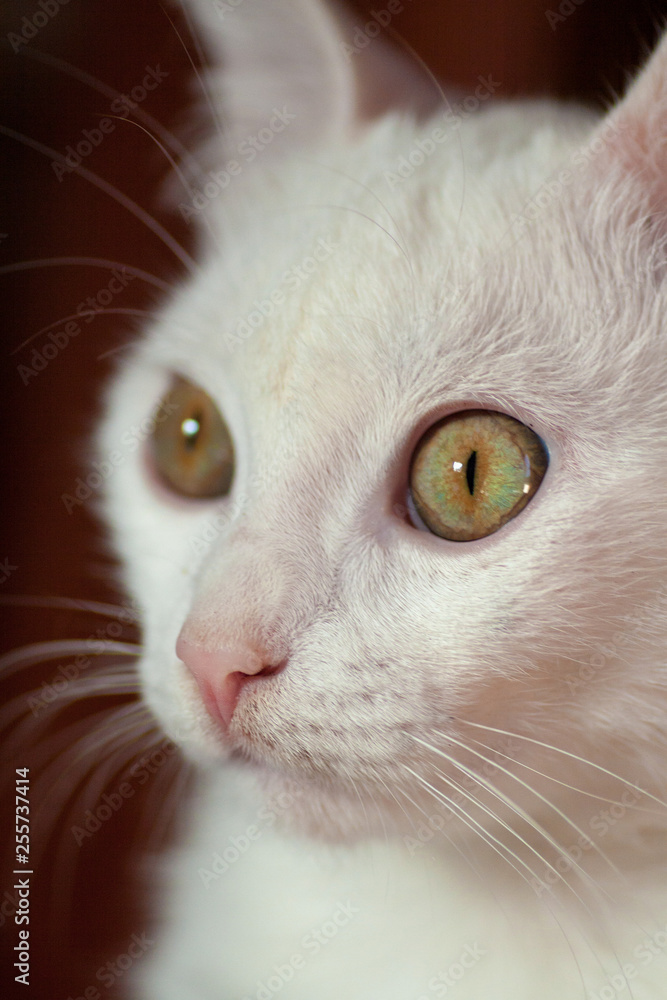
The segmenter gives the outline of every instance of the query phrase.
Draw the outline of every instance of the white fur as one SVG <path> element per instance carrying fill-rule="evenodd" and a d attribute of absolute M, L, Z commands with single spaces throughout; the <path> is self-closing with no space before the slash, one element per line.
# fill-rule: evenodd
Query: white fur
<path fill-rule="evenodd" d="M 655 1000 L 667 996 L 667 946 L 646 962 L 643 941 L 667 931 L 666 822 L 667 677 L 664 661 L 666 456 L 664 224 L 659 176 L 667 108 L 667 42 L 621 107 L 599 124 L 585 112 L 545 102 L 489 105 L 461 123 L 391 113 L 365 125 L 349 117 L 354 80 L 346 77 L 332 19 L 305 0 L 284 9 L 310 12 L 295 43 L 317 47 L 311 105 L 291 154 L 288 128 L 278 154 L 250 165 L 206 211 L 208 234 L 200 272 L 173 295 L 113 384 L 99 451 L 122 450 L 125 432 L 153 413 L 174 371 L 198 383 L 217 401 L 235 440 L 237 467 L 232 493 L 221 502 L 179 502 L 154 483 L 142 453 L 129 452 L 108 484 L 107 509 L 130 590 L 143 610 L 145 650 L 140 666 L 147 699 L 164 725 L 202 767 L 202 787 L 182 850 L 168 863 L 161 942 L 138 990 L 150 1000 L 257 998 L 260 984 L 300 953 L 306 964 L 275 992 L 285 1000 L 415 1000 L 447 995 L 444 977 L 468 948 L 484 953 L 448 990 L 461 1000 L 552 1000 L 618 995 Z M 415 442 L 438 417 L 470 406 L 502 410 L 532 426 L 548 445 L 551 462 L 542 489 L 519 517 L 489 538 L 465 544 L 443 541 L 405 523 L 406 472 Z M 224 742 L 173 646 L 185 620 L 203 644 L 260 642 L 288 668 L 245 689 Z M 200 872 L 252 826 L 259 834 L 226 873 L 204 885 Z M 386 177 L 441 124 L 448 135 L 402 184 Z M 233 342 L 234 330 L 276 288 L 286 299 L 247 339 Z M 349 903 L 357 912 L 317 954 L 303 941 Z M 240 33 L 262 32 L 261 0 L 247 0 L 234 11 Z M 446 798 L 464 781 L 464 799 L 468 826 L 447 811 Z M 225 46 L 224 20 L 217 40 L 209 3 L 200 0 L 210 44 Z M 319 245 L 321 258 L 310 277 L 289 279 Z M 289 804 L 274 821 L 266 810 L 282 793 Z M 270 115 L 274 89 L 252 96 Z M 314 127 L 332 99 L 331 130 Z M 230 749 L 254 757 L 253 766 L 230 760 Z M 254 67 L 250 40 L 243 80 Z M 288 29 L 275 50 L 290 51 Z M 232 66 L 229 91 L 240 94 Z"/>

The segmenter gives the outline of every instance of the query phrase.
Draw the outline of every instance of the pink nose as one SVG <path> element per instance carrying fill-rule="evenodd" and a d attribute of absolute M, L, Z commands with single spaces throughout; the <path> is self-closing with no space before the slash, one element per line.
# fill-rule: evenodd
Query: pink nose
<path fill-rule="evenodd" d="M 181 635 L 177 641 L 176 650 L 177 655 L 194 677 L 200 689 L 207 709 L 212 718 L 226 729 L 229 725 L 243 684 L 253 676 L 273 674 L 279 670 L 282 664 L 272 665 L 262 658 L 254 648 L 245 645 L 222 647 L 212 650 L 206 650 Z"/>

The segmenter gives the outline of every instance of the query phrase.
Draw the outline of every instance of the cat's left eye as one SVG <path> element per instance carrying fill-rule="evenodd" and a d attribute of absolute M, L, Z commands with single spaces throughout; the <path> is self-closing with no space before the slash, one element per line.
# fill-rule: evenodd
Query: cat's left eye
<path fill-rule="evenodd" d="M 234 450 L 230 433 L 216 405 L 208 394 L 198 386 L 178 376 L 157 410 L 163 417 L 157 420 L 150 444 L 151 453 L 156 471 L 167 486 L 177 493 L 192 498 L 211 498 L 224 496 L 230 490 L 234 469 Z"/>
<path fill-rule="evenodd" d="M 434 425 L 421 438 L 413 455 L 410 476 L 410 494 L 416 512 L 424 527 L 434 534 L 452 541 L 471 541 L 494 533 L 523 510 L 539 488 L 548 467 L 548 455 L 540 438 L 528 427 L 514 418 L 502 413 L 483 410 L 469 410 L 455 413 Z"/>

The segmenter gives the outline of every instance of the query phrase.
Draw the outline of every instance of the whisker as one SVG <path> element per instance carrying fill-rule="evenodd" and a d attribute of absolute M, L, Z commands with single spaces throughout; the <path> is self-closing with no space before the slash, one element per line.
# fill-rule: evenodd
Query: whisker
<path fill-rule="evenodd" d="M 98 799 L 101 790 L 107 786 L 107 775 L 113 760 L 105 755 L 95 761 L 94 754 L 101 750 L 113 752 L 118 744 L 131 752 L 131 756 L 135 757 L 135 747 L 127 745 L 127 734 L 155 725 L 146 708 L 141 702 L 135 701 L 110 710 L 106 708 L 92 716 L 78 720 L 62 731 L 67 733 L 67 747 L 45 770 L 40 778 L 49 784 L 50 796 L 55 796 L 63 784 L 72 785 L 73 779 L 69 771 L 82 762 L 87 765 L 82 778 L 92 766 L 96 768 L 96 779 L 87 779 L 84 792 L 89 799 Z M 91 718 L 103 718 L 102 724 L 91 729 Z M 72 743 L 70 734 L 83 731 L 83 735 Z M 63 759 L 68 761 L 67 770 L 62 770 Z M 55 780 L 52 779 L 51 771 L 55 773 Z"/>
<path fill-rule="evenodd" d="M 446 839 L 448 843 L 462 858 L 468 866 L 478 877 L 483 883 L 483 876 L 481 870 L 473 862 L 463 850 L 461 846 L 442 828 L 438 828 L 438 832 Z M 428 821 L 431 818 L 423 807 L 418 804 L 401 786 L 397 786 L 399 791 Z"/>
<path fill-rule="evenodd" d="M 0 604 L 33 607 L 50 607 L 85 611 L 106 617 L 115 618 L 120 616 L 131 617 L 133 621 L 138 621 L 138 613 L 128 605 L 123 606 L 94 601 L 86 599 L 72 598 L 58 596 L 26 595 L 12 595 L 0 595 Z"/>
<path fill-rule="evenodd" d="M 446 111 L 451 111 L 451 102 L 444 88 L 437 77 L 424 60 L 399 32 L 391 25 L 387 25 L 386 29 L 392 38 L 410 54 L 433 84 Z M 458 217 L 456 227 L 458 232 L 461 221 L 466 190 L 466 174 L 464 161 L 463 146 L 460 131 L 458 131 L 457 136 L 459 151 L 461 157 L 462 173 L 462 189 Z"/>
<path fill-rule="evenodd" d="M 32 709 L 29 699 L 42 697 L 40 689 L 33 689 L 18 695 L 5 704 L 0 712 L 1 728 L 6 728 L 20 716 L 26 715 L 26 721 L 22 725 L 23 729 L 28 729 L 30 725 L 37 728 L 70 705 L 78 701 L 100 696 L 138 693 L 139 680 L 135 668 L 130 669 L 125 665 L 116 665 L 102 669 L 96 668 L 92 675 L 85 677 L 79 677 L 67 682 L 67 697 L 59 697 L 52 702 L 43 704 L 38 712 L 32 712 L 32 717 L 27 715 L 28 709 Z M 46 714 L 40 719 L 36 718 L 43 710 Z"/>
<path fill-rule="evenodd" d="M 395 793 L 379 774 L 378 776 L 378 780 L 388 794 L 397 804 L 414 829 L 414 818 L 411 816 L 397 797 Z"/>
<path fill-rule="evenodd" d="M 121 344 L 104 352 L 96 357 L 96 361 L 101 361 L 120 353 L 124 351 L 133 350 L 135 345 L 132 341 L 127 343 Z"/>
<path fill-rule="evenodd" d="M 164 155 L 181 184 L 190 196 L 194 197 L 194 191 L 185 175 L 164 144 L 147 128 L 138 122 L 132 120 L 121 116 L 110 115 L 111 118 L 116 118 L 120 121 L 136 127 L 150 138 L 156 145 Z"/>
<path fill-rule="evenodd" d="M 456 813 L 465 825 L 512 867 L 530 887 L 529 877 L 507 858 L 503 852 L 507 853 L 536 880 L 537 876 L 528 863 L 517 854 L 464 810 L 450 799 L 446 794 L 442 793 L 416 772 L 404 764 L 405 770 L 418 780 L 423 787 L 437 800 Z M 458 791 L 460 787 L 448 777 L 446 782 Z"/>
<path fill-rule="evenodd" d="M 548 896 L 543 902 L 557 926 L 571 954 L 579 972 L 580 978 L 584 982 L 583 975 L 573 947 L 564 926 L 554 911 L 553 906 L 555 902 L 552 896 Z M 489 886 L 488 881 L 479 867 L 466 857 L 451 838 L 447 837 L 450 843 L 461 853 L 469 867 L 477 876 L 480 882 L 490 894 L 497 903 L 499 899 L 495 887 Z M 477 831 L 473 830 L 466 821 L 466 816 L 458 816 L 468 827 L 474 833 L 498 854 L 504 862 L 508 863 L 530 887 L 530 882 L 524 874 L 520 871 L 492 844 L 488 843 L 484 837 Z M 425 810 L 417 807 L 425 815 Z"/>
<path fill-rule="evenodd" d="M 197 273 L 198 267 L 194 260 L 162 225 L 136 203 L 116 187 L 110 184 L 98 175 L 79 164 L 74 171 L 109 196 L 132 214 L 158 237 L 161 242 L 176 256 L 191 274 Z M 64 164 L 67 160 L 64 155 L 37 141 L 4 125 L 0 125 L 0 132 L 51 159 Z"/>
<path fill-rule="evenodd" d="M 107 745 L 113 746 L 114 741 L 127 741 L 126 727 L 120 724 L 126 719 L 137 715 L 139 702 L 110 709 L 106 708 L 66 726 L 41 746 L 41 754 L 31 759 L 31 771 L 37 771 L 39 776 L 32 786 L 33 799 L 40 804 L 35 811 L 36 821 L 34 829 L 35 836 L 31 845 L 33 855 L 39 857 L 47 843 L 66 802 L 70 800 L 78 787 L 93 767 L 109 767 L 109 761 L 100 761 L 91 757 L 91 751 Z M 110 719 L 109 726 L 114 728 L 105 736 L 97 736 L 95 744 L 90 742 L 91 730 L 97 723 Z M 69 794 L 61 794 L 62 787 L 69 788 Z"/>
<path fill-rule="evenodd" d="M 25 666 L 56 659 L 61 656 L 74 655 L 82 653 L 92 656 L 114 654 L 136 657 L 143 647 L 135 643 L 126 643 L 113 640 L 104 640 L 104 651 L 97 652 L 89 646 L 90 639 L 80 640 L 51 640 L 25 645 L 9 652 L 0 657 L 0 674 L 10 674 Z"/>
<path fill-rule="evenodd" d="M 150 832 L 142 847 L 148 854 L 156 852 L 166 839 L 169 828 L 173 821 L 176 806 L 187 794 L 194 780 L 194 769 L 180 757 L 175 757 L 171 762 L 160 769 L 159 780 L 155 780 L 145 803 L 145 816 L 149 818 L 151 827 Z M 169 785 L 168 794 L 164 796 L 163 787 L 168 781 Z"/>
<path fill-rule="evenodd" d="M 534 847 L 495 812 L 484 804 L 470 791 L 450 777 L 445 775 L 436 768 L 436 772 L 445 781 L 450 784 L 491 818 L 498 823 L 549 868 L 564 885 L 568 887 L 587 910 L 588 908 L 577 892 L 569 884 L 562 873 L 552 864 Z M 521 810 L 507 797 L 494 788 L 490 783 L 486 784 L 480 781 L 496 798 L 508 805 L 553 846 L 562 855 L 562 848 L 522 810 Z M 418 741 L 443 757 L 449 763 L 477 781 L 478 777 L 473 771 L 462 764 L 453 757 L 414 737 Z M 578 865 L 580 877 L 585 880 L 592 882 L 591 877 Z"/>
<path fill-rule="evenodd" d="M 138 695 L 138 679 L 136 673 L 123 672 L 119 671 L 115 676 L 102 675 L 97 678 L 86 678 L 70 684 L 67 692 L 68 696 L 60 701 L 54 711 L 44 711 L 43 715 L 28 715 L 27 711 L 30 694 L 17 696 L 4 706 L 2 711 L 3 729 L 7 730 L 18 719 L 23 717 L 5 737 L 5 743 L 8 753 L 10 748 L 18 749 L 32 744 L 32 752 L 37 754 L 44 744 L 37 740 L 38 734 L 52 722 L 55 716 L 77 702 L 94 698 L 134 696 Z M 7 781 L 10 772 L 5 776 Z"/>
<path fill-rule="evenodd" d="M 201 73 L 200 68 L 193 59 L 188 47 L 179 31 L 166 9 L 162 7 L 163 13 L 169 22 L 185 53 L 209 109 L 212 121 L 215 125 L 218 135 L 223 139 L 226 131 L 220 119 L 219 111 L 212 99 L 209 89 Z M 182 11 L 196 52 L 201 65 L 206 65 L 207 61 L 200 44 L 198 33 L 194 26 L 187 7 L 183 6 Z"/>
<path fill-rule="evenodd" d="M 411 44 L 391 25 L 386 25 L 385 29 L 396 42 L 406 51 L 407 51 L 424 72 L 433 86 L 446 110 L 451 110 L 451 103 L 444 88 L 435 74 Z"/>
<path fill-rule="evenodd" d="M 80 313 L 75 313 L 63 317 L 49 324 L 27 338 L 10 352 L 10 356 L 14 355 L 24 348 L 41 335 L 51 329 L 72 320 L 78 320 L 82 317 Z M 128 315 L 138 317 L 144 317 L 152 315 L 151 311 L 141 309 L 125 307 L 113 307 L 109 308 L 95 308 L 94 315 Z"/>
<path fill-rule="evenodd" d="M 431 751 L 443 757 L 486 788 L 498 798 L 505 802 L 515 813 L 523 818 L 528 824 L 545 838 L 549 844 L 557 850 L 559 854 L 567 856 L 569 868 L 576 871 L 580 878 L 591 884 L 595 890 L 601 892 L 611 903 L 616 900 L 601 886 L 578 864 L 569 852 L 563 850 L 556 840 L 539 824 L 513 801 L 486 779 L 437 748 L 424 743 Z M 622 884 L 628 886 L 628 880 L 599 846 L 572 821 L 547 799 L 540 795 L 530 786 L 520 781 L 521 784 L 552 808 L 582 837 L 591 844 L 600 858 L 609 866 Z M 557 872 L 561 882 L 573 893 L 588 913 L 593 916 L 588 906 L 561 873 Z M 436 733 L 443 738 L 448 739 L 470 752 L 477 753 L 466 744 L 444 734 Z M 516 776 L 482 754 L 476 754 L 488 763 L 492 763 L 510 777 L 516 778 Z M 647 928 L 633 917 L 633 922 L 642 932 L 647 933 Z M 552 865 L 543 858 L 548 867 L 554 870 Z M 445 776 L 438 772 L 446 780 Z M 619 959 L 619 969 L 621 964 Z"/>
<path fill-rule="evenodd" d="M 127 272 L 164 292 L 168 292 L 172 289 L 170 284 L 152 274 L 141 269 L 121 262 L 85 256 L 59 257 L 44 258 L 15 262 L 11 264 L 0 266 L 0 274 L 7 274 L 44 267 L 57 266 L 85 266 L 98 267 L 110 270 L 119 269 L 127 271 Z"/>
<path fill-rule="evenodd" d="M 147 129 L 138 123 L 122 117 L 118 120 L 134 126 L 138 128 L 143 132 L 156 144 L 168 161 L 181 184 L 187 192 L 191 199 L 194 200 L 196 192 L 190 184 L 186 176 L 161 142 Z M 220 242 L 207 214 L 204 215 L 202 220 L 216 246 L 220 249 Z"/>
<path fill-rule="evenodd" d="M 112 100 L 124 97 L 121 93 L 85 71 L 56 56 L 41 51 L 32 46 L 22 49 L 22 55 L 27 56 L 54 68 L 93 89 Z M 183 145 L 175 134 L 166 128 L 153 116 L 137 105 L 132 111 L 133 116 L 141 121 L 150 129 L 157 134 L 165 145 L 170 147 L 182 162 L 186 162 L 189 169 L 194 173 L 201 172 L 198 162 L 188 149 Z"/>
<path fill-rule="evenodd" d="M 77 865 L 77 861 L 83 842 L 76 839 L 75 830 L 88 810 L 92 811 L 105 789 L 110 787 L 111 779 L 116 775 L 118 784 L 122 784 L 130 769 L 132 762 L 145 750 L 155 742 L 154 725 L 142 705 L 136 704 L 108 714 L 107 727 L 113 727 L 113 731 L 102 745 L 106 756 L 92 764 L 96 769 L 67 811 L 67 819 L 62 828 L 55 854 L 55 862 L 57 870 L 71 876 L 65 882 L 71 889 L 75 882 L 74 875 Z M 57 899 L 59 924 L 62 938 L 66 936 L 70 923 L 74 894 L 72 890 L 64 899 Z M 57 799 L 51 814 L 63 811 Z M 82 755 L 86 753 L 86 734 L 78 742 L 83 745 Z M 84 780 L 85 770 L 79 780 L 79 784 Z"/>
<path fill-rule="evenodd" d="M 538 824 L 509 798 L 502 793 L 491 783 L 443 751 L 424 743 L 429 749 L 442 757 L 486 788 L 496 797 L 507 804 L 515 813 L 519 815 L 554 847 L 560 855 L 564 854 L 562 847 Z M 588 915 L 594 919 L 594 914 L 583 898 L 554 866 L 494 812 L 489 810 L 474 796 L 436 768 L 436 772 L 447 783 L 460 788 L 461 793 L 499 823 L 542 861 L 555 874 L 557 878 L 574 896 Z M 613 903 L 615 899 L 587 873 L 569 854 L 568 856 L 569 867 L 575 871 L 582 881 Z M 627 881 L 603 852 L 598 849 L 599 854 L 623 882 Z M 617 960 L 619 969 L 622 963 L 616 954 L 612 941 L 608 939 L 611 949 Z M 592 945 L 587 941 L 593 956 L 602 965 Z M 633 919 L 633 923 L 645 933 L 646 928 Z M 461 743 L 463 749 L 470 749 Z M 537 879 L 543 885 L 543 879 Z"/>
<path fill-rule="evenodd" d="M 307 204 L 300 207 L 304 210 L 316 209 L 319 210 L 330 210 L 334 209 L 351 213 L 356 215 L 377 226 L 394 244 L 406 260 L 412 275 L 412 261 L 405 250 L 394 236 L 380 223 L 375 219 L 360 210 L 350 206 L 331 204 Z"/>
<path fill-rule="evenodd" d="M 586 797 L 612 805 L 617 805 L 632 811 L 641 812 L 653 816 L 658 816 L 662 815 L 659 811 L 609 798 L 580 788 L 539 770 L 519 759 L 514 758 L 478 740 L 472 739 L 472 743 L 482 747 L 495 755 L 500 756 L 552 782 Z"/>
<path fill-rule="evenodd" d="M 347 769 L 347 779 L 351 784 L 358 799 L 361 805 L 366 823 L 367 830 L 370 832 L 372 828 L 370 824 L 364 800 L 360 793 L 356 783 Z"/>
<path fill-rule="evenodd" d="M 387 206 L 376 192 L 369 186 L 345 171 L 341 170 L 323 162 L 300 157 L 301 161 L 328 171 L 342 177 L 356 185 L 371 195 L 387 215 L 401 237 L 402 237 L 401 229 L 393 215 Z M 408 252 L 404 250 L 405 258 L 409 258 Z"/>
<path fill-rule="evenodd" d="M 541 881 L 528 863 L 474 819 L 464 812 L 459 818 L 506 862 L 512 867 L 528 886 L 532 888 L 530 878 L 514 864 L 501 852 L 505 851 L 537 881 Z M 583 985 L 584 981 L 580 965 L 565 929 L 551 905 L 557 901 L 551 892 L 545 902 L 550 913 L 557 925 L 576 963 Z M 409 772 L 413 774 L 436 799 L 442 801 L 451 809 L 455 809 L 455 804 L 422 777 L 403 764 Z M 476 805 L 481 806 L 477 799 L 471 796 L 461 787 L 443 774 L 439 775 L 449 784 L 458 789 Z M 600 968 L 604 971 L 603 963 L 586 935 L 586 944 Z M 564 883 L 580 902 L 586 912 L 592 915 L 590 909 L 572 887 L 563 879 Z M 547 861 L 535 850 L 539 859 L 551 867 Z M 500 818 L 491 812 L 490 814 L 501 823 Z M 620 969 L 621 963 L 613 950 Z M 472 830 L 471 823 L 478 829 Z M 516 836 L 516 831 L 508 830 Z M 560 873 L 553 869 L 559 877 Z"/>
<path fill-rule="evenodd" d="M 482 724 L 463 719 L 457 719 L 456 721 L 497 734 L 519 739 L 555 752 L 589 766 L 595 770 L 619 781 L 628 787 L 651 799 L 664 808 L 667 808 L 667 803 L 646 790 L 608 769 L 576 754 L 545 742 L 518 733 L 514 733 Z"/>
<path fill-rule="evenodd" d="M 446 740 L 449 739 L 456 745 L 474 754 L 486 763 L 490 763 L 504 774 L 514 780 L 551 809 L 568 825 L 579 835 L 591 843 L 602 860 L 611 867 L 615 874 L 621 877 L 619 870 L 595 842 L 590 839 L 580 827 L 552 802 L 508 769 L 463 742 L 435 730 L 435 734 Z M 549 842 L 561 855 L 563 847 L 538 823 L 529 814 L 501 792 L 485 777 L 479 776 L 470 768 L 469 772 L 477 780 L 499 797 Z M 574 866 L 583 874 L 585 870 L 578 865 Z"/>

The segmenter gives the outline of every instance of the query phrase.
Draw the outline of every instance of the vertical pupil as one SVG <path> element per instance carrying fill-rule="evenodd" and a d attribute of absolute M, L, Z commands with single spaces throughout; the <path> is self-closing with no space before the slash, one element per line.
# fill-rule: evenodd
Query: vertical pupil
<path fill-rule="evenodd" d="M 476 451 L 472 451 L 468 459 L 466 470 L 466 478 L 469 491 L 471 496 L 474 494 L 475 472 L 477 453 Z"/>

